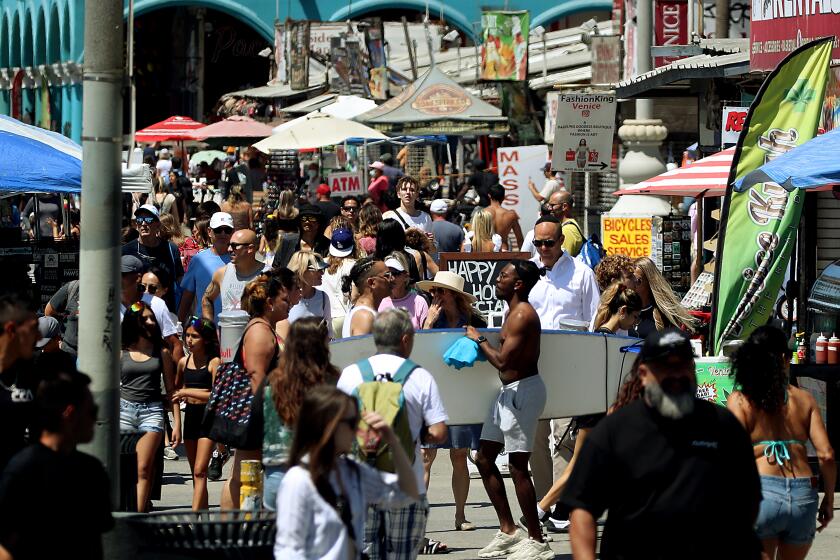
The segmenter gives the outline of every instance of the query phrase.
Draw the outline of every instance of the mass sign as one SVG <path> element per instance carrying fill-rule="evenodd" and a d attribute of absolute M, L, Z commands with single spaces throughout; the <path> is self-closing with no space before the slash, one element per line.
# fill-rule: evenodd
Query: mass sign
<path fill-rule="evenodd" d="M 613 137 L 615 128 L 616 98 L 613 94 L 572 94 L 559 94 L 557 113 L 557 123 L 554 137 L 552 169 L 569 172 L 602 171 L 609 167 L 612 154 Z"/>

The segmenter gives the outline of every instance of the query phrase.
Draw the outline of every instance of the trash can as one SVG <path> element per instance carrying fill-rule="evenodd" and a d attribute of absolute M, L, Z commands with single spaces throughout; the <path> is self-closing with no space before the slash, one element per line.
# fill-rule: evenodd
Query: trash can
<path fill-rule="evenodd" d="M 276 514 L 267 510 L 252 511 L 235 510 L 231 511 L 205 510 L 197 512 L 190 511 L 164 512 L 132 516 L 126 520 L 136 532 L 141 545 L 138 558 L 221 558 L 257 560 L 273 560 L 273 550 L 276 528 Z"/>

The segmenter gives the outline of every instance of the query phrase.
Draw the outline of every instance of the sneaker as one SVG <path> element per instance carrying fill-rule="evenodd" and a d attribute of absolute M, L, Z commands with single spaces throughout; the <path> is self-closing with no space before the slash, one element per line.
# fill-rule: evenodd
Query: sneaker
<path fill-rule="evenodd" d="M 547 523 L 546 527 L 549 532 L 556 533 L 565 533 L 569 532 L 570 522 L 569 520 L 559 520 L 552 518 L 550 518 Z"/>
<path fill-rule="evenodd" d="M 521 542 L 528 540 L 525 534 L 518 528 L 513 535 L 509 535 L 498 530 L 491 542 L 485 547 L 478 552 L 478 557 L 483 558 L 494 558 L 505 557 L 512 553 Z"/>
<path fill-rule="evenodd" d="M 543 538 L 547 541 L 552 541 L 551 537 L 548 533 L 548 528 L 551 522 L 549 521 L 550 513 L 546 512 L 539 520 L 540 521 L 541 531 Z M 520 517 L 518 524 L 521 529 L 527 533 L 528 529 L 527 523 L 524 515 Z"/>
<path fill-rule="evenodd" d="M 209 463 L 207 471 L 207 478 L 212 481 L 219 481 L 222 477 L 222 470 L 227 458 L 225 453 L 221 453 L 217 450 L 214 450 Z"/>
<path fill-rule="evenodd" d="M 508 560 L 553 560 L 555 555 L 548 542 L 540 542 L 530 538 L 523 541 L 508 558 Z"/>
<path fill-rule="evenodd" d="M 179 455 L 177 453 L 173 448 L 166 446 L 164 449 L 163 453 L 164 459 L 171 460 L 177 460 L 179 459 Z"/>

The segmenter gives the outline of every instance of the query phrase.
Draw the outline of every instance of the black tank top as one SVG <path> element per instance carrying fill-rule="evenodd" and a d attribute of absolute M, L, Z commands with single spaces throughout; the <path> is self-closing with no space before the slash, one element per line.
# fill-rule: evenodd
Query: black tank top
<path fill-rule="evenodd" d="M 185 388 L 200 389 L 210 390 L 212 387 L 212 376 L 209 371 L 207 365 L 196 369 L 190 368 L 185 366 L 184 371 L 184 384 Z"/>

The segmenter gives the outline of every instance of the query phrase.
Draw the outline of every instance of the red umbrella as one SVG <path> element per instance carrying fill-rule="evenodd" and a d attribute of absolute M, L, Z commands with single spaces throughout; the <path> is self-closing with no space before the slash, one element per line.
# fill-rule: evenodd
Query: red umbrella
<path fill-rule="evenodd" d="M 135 138 L 137 142 L 151 143 L 158 142 L 192 140 L 190 133 L 195 130 L 204 127 L 204 123 L 198 122 L 188 117 L 180 116 L 172 116 L 163 121 L 154 124 L 135 133 Z"/>
<path fill-rule="evenodd" d="M 664 196 L 715 197 L 724 196 L 735 149 L 733 147 L 667 172 L 642 182 L 629 189 L 622 189 L 612 194 L 619 195 L 639 194 Z"/>
<path fill-rule="evenodd" d="M 272 127 L 245 116 L 232 116 L 223 120 L 189 132 L 189 138 L 196 140 L 211 140 L 217 144 L 234 145 L 238 142 L 244 142 L 249 144 L 254 141 L 268 137 L 272 134 Z"/>

